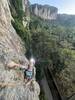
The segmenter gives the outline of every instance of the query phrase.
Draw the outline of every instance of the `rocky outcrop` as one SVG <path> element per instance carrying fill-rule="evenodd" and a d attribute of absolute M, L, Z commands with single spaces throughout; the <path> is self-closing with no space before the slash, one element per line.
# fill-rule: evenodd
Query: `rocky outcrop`
<path fill-rule="evenodd" d="M 30 21 L 30 12 L 29 5 L 30 7 L 29 0 L 22 0 L 23 10 L 25 13 L 25 17 L 23 17 L 23 24 L 25 28 L 26 26 Z"/>
<path fill-rule="evenodd" d="M 14 56 L 18 58 L 15 58 L 15 59 L 19 58 L 16 56 L 19 55 L 17 56 L 22 55 L 23 55 L 23 50 L 24 52 L 23 48 L 22 44 L 23 44 L 20 38 L 16 33 L 16 32 L 13 27 L 12 28 L 11 21 L 12 17 L 10 11 L 7 0 L 1 0 L 0 3 L 0 55 L 3 56 L 3 54 L 7 55 L 6 58 L 7 56 L 6 60 L 7 59 L 9 58 L 10 60 L 14 59 L 14 57 Z"/>
<path fill-rule="evenodd" d="M 32 86 L 28 86 L 24 85 L 23 78 L 23 72 L 21 70 L 17 69 L 11 69 L 9 70 L 6 65 L 9 61 L 12 61 L 10 60 L 17 62 L 15 63 L 19 63 L 19 61 L 23 61 L 26 66 L 27 66 L 29 62 L 28 61 L 24 55 L 25 48 L 23 47 L 23 43 L 20 38 L 16 33 L 16 32 L 12 26 L 11 23 L 11 19 L 13 19 L 11 15 L 11 14 L 8 3 L 9 0 L 0 0 L 0 85 L 1 85 L 2 82 L 3 84 L 16 83 L 13 85 L 7 85 L 4 87 L 2 87 L 0 86 L 0 100 L 36 100 L 40 99 L 38 97 L 40 91 L 39 86 L 36 81 L 34 81 Z M 33 90 L 32 88 L 33 86 Z"/>
<path fill-rule="evenodd" d="M 31 5 L 31 13 L 32 13 L 37 16 L 43 19 L 48 20 L 55 20 L 57 17 L 58 9 L 55 7 L 54 7 L 47 5 L 43 5 L 33 4 L 35 5 Z"/>
<path fill-rule="evenodd" d="M 30 7 L 29 1 L 27 0 L 22 0 L 23 10 L 24 11 L 26 16 L 30 16 L 29 5 Z"/>

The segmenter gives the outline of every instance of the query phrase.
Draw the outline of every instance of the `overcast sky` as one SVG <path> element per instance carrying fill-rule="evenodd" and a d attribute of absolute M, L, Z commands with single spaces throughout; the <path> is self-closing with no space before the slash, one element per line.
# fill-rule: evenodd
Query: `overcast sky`
<path fill-rule="evenodd" d="M 37 3 L 40 4 L 46 4 L 57 7 L 59 11 L 59 13 L 73 14 L 75 14 L 75 0 L 30 0 L 31 4 Z"/>

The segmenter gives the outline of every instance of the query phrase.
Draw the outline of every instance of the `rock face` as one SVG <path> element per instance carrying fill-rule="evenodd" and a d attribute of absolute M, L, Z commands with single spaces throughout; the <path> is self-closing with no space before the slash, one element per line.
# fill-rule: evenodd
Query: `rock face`
<path fill-rule="evenodd" d="M 30 12 L 29 7 L 30 5 L 28 0 L 22 0 L 23 10 L 25 13 L 25 17 L 23 19 L 23 24 L 25 28 L 26 26 L 30 21 Z"/>
<path fill-rule="evenodd" d="M 19 0 L 19 3 L 18 0 L 15 1 L 15 0 L 8 0 L 8 4 L 9 4 L 11 10 L 12 16 L 17 16 L 18 15 L 18 11 L 22 11 L 22 12 L 20 12 L 21 14 L 22 15 L 23 12 L 23 25 L 24 25 L 24 27 L 26 27 L 26 25 L 28 25 L 30 21 L 30 9 L 29 8 L 30 6 L 29 0 Z M 18 9 L 18 7 L 20 8 Z M 18 4 L 18 5 L 17 5 Z M 20 6 L 20 7 L 19 6 Z M 17 10 L 18 9 L 18 10 Z"/>
<path fill-rule="evenodd" d="M 22 0 L 23 10 L 25 12 L 26 16 L 30 16 L 29 5 L 30 7 L 29 2 L 28 0 Z"/>
<path fill-rule="evenodd" d="M 43 19 L 48 20 L 55 20 L 57 17 L 58 9 L 55 7 L 54 7 L 47 5 L 43 5 L 33 4 L 35 5 L 31 5 L 31 13 L 32 13 L 37 16 Z"/>
<path fill-rule="evenodd" d="M 11 69 L 9 70 L 6 65 L 9 61 L 12 61 L 10 60 L 17 62 L 15 63 L 19 63 L 20 60 L 24 61 L 24 64 L 27 65 L 28 65 L 29 62 L 28 61 L 24 55 L 24 52 L 25 50 L 23 46 L 23 43 L 20 38 L 16 33 L 16 32 L 12 26 L 11 23 L 11 19 L 13 19 L 11 15 L 11 14 L 8 3 L 9 0 L 0 0 L 0 100 L 36 100 L 40 99 L 38 97 L 40 91 L 39 86 L 35 80 L 33 84 L 33 90 L 32 88 L 31 90 L 32 86 L 25 86 L 23 80 L 23 72 L 21 70 L 17 69 Z M 4 87 L 1 87 L 1 84 L 8 84 Z M 9 85 L 10 82 L 12 85 Z M 15 83 L 14 86 L 12 83 Z"/>

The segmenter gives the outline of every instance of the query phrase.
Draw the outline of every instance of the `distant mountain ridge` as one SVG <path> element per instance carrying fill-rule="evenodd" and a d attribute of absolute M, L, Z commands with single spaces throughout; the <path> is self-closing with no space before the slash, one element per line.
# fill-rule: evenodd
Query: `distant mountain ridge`
<path fill-rule="evenodd" d="M 54 7 L 55 6 L 45 5 L 37 4 L 33 4 L 31 5 L 30 6 L 30 10 L 31 14 L 36 16 L 40 18 L 45 20 L 54 21 L 55 23 L 67 26 L 69 25 L 70 26 L 75 26 L 75 15 L 62 14 L 58 14 L 58 8 Z"/>
<path fill-rule="evenodd" d="M 58 14 L 57 19 L 56 21 L 62 25 L 69 26 L 75 26 L 75 15 L 62 14 Z"/>
<path fill-rule="evenodd" d="M 58 10 L 56 7 L 51 6 L 47 5 L 34 4 L 30 6 L 31 12 L 33 14 L 45 20 L 55 20 L 57 18 Z"/>

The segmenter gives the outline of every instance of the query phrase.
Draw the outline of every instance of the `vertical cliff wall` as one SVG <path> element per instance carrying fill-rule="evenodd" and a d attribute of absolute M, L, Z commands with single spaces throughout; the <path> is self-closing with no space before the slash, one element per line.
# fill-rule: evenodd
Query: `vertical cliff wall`
<path fill-rule="evenodd" d="M 30 21 L 30 11 L 29 7 L 30 5 L 28 0 L 22 0 L 23 10 L 25 14 L 25 17 L 23 17 L 23 22 L 24 28 Z"/>
<path fill-rule="evenodd" d="M 0 0 L 0 100 L 36 100 L 40 99 L 38 97 L 40 91 L 39 88 L 39 87 L 35 80 L 33 84 L 33 90 L 31 90 L 32 86 L 25 86 L 23 80 L 23 72 L 21 70 L 17 69 L 18 70 L 12 69 L 9 70 L 7 66 L 6 65 L 7 63 L 11 61 L 16 61 L 14 62 L 19 63 L 20 60 L 24 62 L 25 65 L 28 65 L 28 61 L 24 55 L 25 51 L 25 48 L 23 47 L 23 43 L 19 36 L 17 35 L 15 30 L 11 24 L 11 18 L 13 21 L 13 18 L 12 18 L 8 3 L 10 3 L 9 0 Z M 5 87 L 2 87 L 2 84 L 8 84 Z M 10 84 L 9 86 L 9 83 L 15 83 L 15 84 L 11 86 Z"/>
<path fill-rule="evenodd" d="M 31 5 L 31 13 L 43 19 L 48 20 L 55 20 L 57 17 L 58 9 L 55 7 L 50 6 L 48 5 L 44 5 L 35 4 Z"/>

